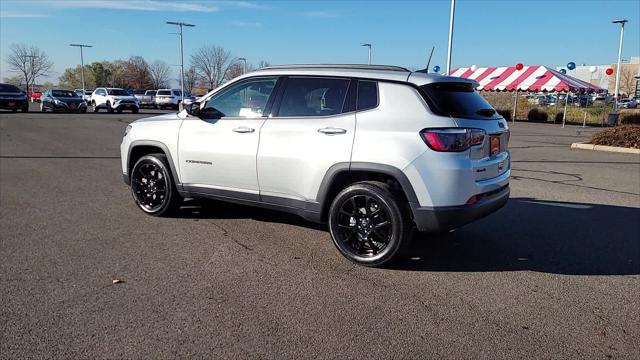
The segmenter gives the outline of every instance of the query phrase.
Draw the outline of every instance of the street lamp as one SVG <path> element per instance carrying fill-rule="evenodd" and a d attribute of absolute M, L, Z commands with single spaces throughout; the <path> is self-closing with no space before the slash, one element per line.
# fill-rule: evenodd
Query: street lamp
<path fill-rule="evenodd" d="M 78 47 L 80 48 L 81 62 L 81 70 L 82 90 L 82 96 L 83 102 L 85 99 L 85 88 L 84 73 L 83 52 L 83 48 L 87 47 L 88 48 L 92 47 L 92 45 L 78 44 L 70 44 L 70 46 L 74 47 Z"/>
<path fill-rule="evenodd" d="M 451 0 L 450 17 L 449 32 L 448 41 L 447 62 L 446 75 L 448 76 L 450 75 L 451 65 L 452 46 L 453 40 L 454 19 L 455 9 L 455 0 Z"/>
<path fill-rule="evenodd" d="M 621 24 L 620 37 L 619 47 L 618 54 L 617 63 L 616 76 L 614 96 L 614 112 L 617 111 L 618 105 L 618 97 L 620 77 L 621 61 L 621 56 L 623 43 L 624 33 L 624 27 L 628 20 L 624 19 L 619 19 L 617 20 L 613 20 L 612 23 L 617 24 Z"/>
<path fill-rule="evenodd" d="M 371 65 L 372 46 L 370 43 L 363 43 L 365 44 L 361 44 L 361 46 L 366 47 L 368 47 L 368 64 Z"/>
<path fill-rule="evenodd" d="M 180 30 L 179 34 L 180 36 L 180 54 L 181 60 L 180 64 L 181 70 L 181 75 L 180 79 L 181 87 L 181 103 L 184 107 L 184 72 L 183 49 L 183 27 L 195 27 L 195 25 L 181 22 L 173 22 L 167 21 L 166 24 L 172 25 L 179 26 Z"/>
<path fill-rule="evenodd" d="M 244 65 L 243 63 L 243 73 L 244 75 L 247 71 L 247 59 L 243 57 L 242 58 L 238 58 L 238 61 L 243 61 Z"/>

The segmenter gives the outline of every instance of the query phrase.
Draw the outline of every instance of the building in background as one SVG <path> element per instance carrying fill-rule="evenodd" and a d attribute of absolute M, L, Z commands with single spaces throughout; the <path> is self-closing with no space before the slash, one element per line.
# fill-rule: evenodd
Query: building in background
<path fill-rule="evenodd" d="M 615 89 L 615 75 L 617 64 L 611 64 L 593 65 L 581 64 L 573 70 L 568 70 L 566 66 L 556 67 L 557 70 L 563 69 L 567 70 L 567 74 L 605 89 L 612 95 Z M 627 61 L 623 61 L 621 65 L 620 86 L 620 93 L 629 96 L 640 96 L 640 56 L 632 57 Z M 614 71 L 614 75 L 606 75 L 605 70 L 611 67 Z M 592 66 L 597 67 L 594 73 L 589 72 Z"/>

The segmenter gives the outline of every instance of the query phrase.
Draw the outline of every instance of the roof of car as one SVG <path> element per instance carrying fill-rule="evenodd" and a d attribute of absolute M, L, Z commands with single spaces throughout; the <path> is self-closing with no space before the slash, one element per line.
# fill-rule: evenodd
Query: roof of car
<path fill-rule="evenodd" d="M 241 78 L 259 75 L 307 75 L 330 76 L 341 76 L 401 82 L 409 82 L 421 86 L 429 83 L 450 81 L 476 83 L 475 81 L 456 77 L 443 76 L 438 74 L 428 74 L 424 72 L 413 72 L 403 67 L 387 65 L 345 64 L 295 64 L 293 65 L 282 65 L 265 67 L 244 75 Z"/>

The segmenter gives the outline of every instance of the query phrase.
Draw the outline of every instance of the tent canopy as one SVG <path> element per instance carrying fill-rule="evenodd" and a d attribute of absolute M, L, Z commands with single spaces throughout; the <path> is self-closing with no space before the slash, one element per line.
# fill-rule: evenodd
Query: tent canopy
<path fill-rule="evenodd" d="M 479 67 L 474 71 L 470 68 L 466 67 L 456 69 L 452 71 L 451 76 L 473 79 L 479 83 L 478 90 L 495 91 L 514 91 L 517 89 L 521 91 L 566 92 L 599 92 L 604 90 L 597 86 L 575 78 L 545 66 L 536 65 L 532 66 L 524 66 L 522 70 L 517 70 L 515 66 L 507 67 Z"/>

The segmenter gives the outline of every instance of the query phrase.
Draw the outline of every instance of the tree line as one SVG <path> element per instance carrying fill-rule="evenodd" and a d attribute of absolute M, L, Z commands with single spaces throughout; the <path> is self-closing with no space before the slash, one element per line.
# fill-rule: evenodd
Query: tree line
<path fill-rule="evenodd" d="M 85 87 L 89 89 L 103 86 L 108 87 L 113 87 L 143 89 L 154 89 L 170 87 L 172 79 L 179 83 L 180 73 L 179 66 L 171 66 L 166 61 L 160 60 L 149 62 L 141 56 L 133 56 L 126 60 L 99 61 L 84 65 L 84 75 Z M 255 65 L 242 62 L 222 46 L 208 45 L 200 48 L 190 55 L 189 60 L 185 65 L 184 74 L 184 81 L 185 89 L 191 93 L 198 89 L 206 90 L 215 88 L 232 79 L 254 69 L 269 66 L 269 62 L 261 61 Z M 4 80 L 19 85 L 26 84 L 31 87 L 38 77 L 48 76 L 53 64 L 45 52 L 34 46 L 29 46 L 22 44 L 13 44 L 10 48 L 10 53 L 6 59 L 10 71 L 15 72 L 16 76 Z M 60 77 L 58 86 L 73 89 L 82 87 L 82 68 L 80 64 L 74 67 L 66 68 Z"/>

